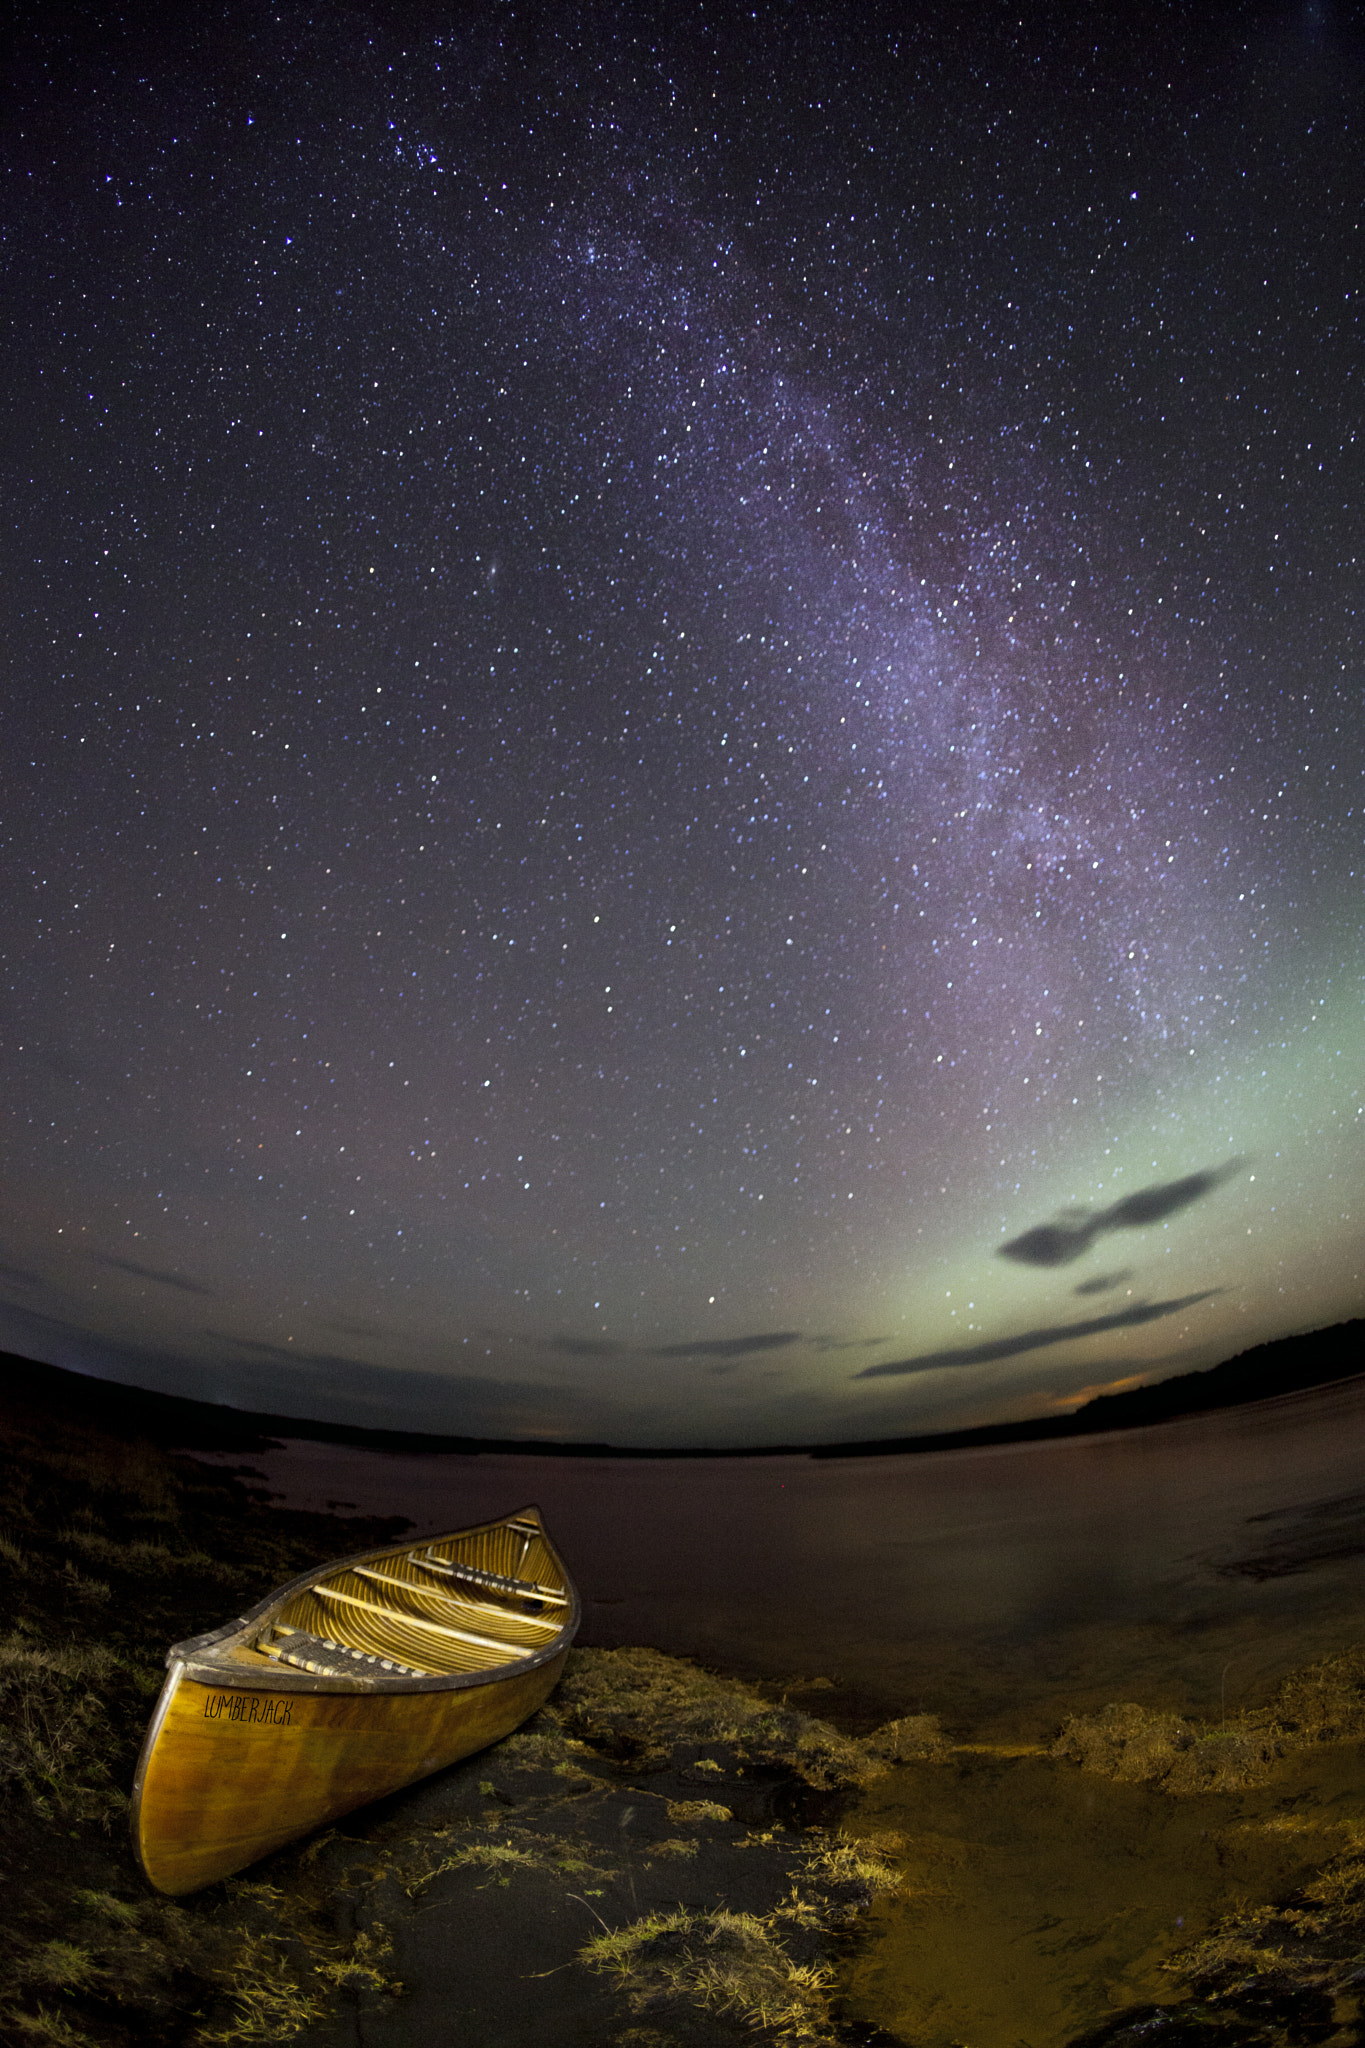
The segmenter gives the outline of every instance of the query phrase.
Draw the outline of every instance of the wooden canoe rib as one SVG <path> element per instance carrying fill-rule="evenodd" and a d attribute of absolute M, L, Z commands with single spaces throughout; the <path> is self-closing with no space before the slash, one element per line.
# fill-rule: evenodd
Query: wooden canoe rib
<path fill-rule="evenodd" d="M 133 1789 L 132 1824 L 135 1853 L 148 1880 L 163 1893 L 182 1894 L 215 1882 L 339 1816 L 465 1757 L 512 1731 L 543 1703 L 557 1680 L 580 1619 L 578 1595 L 545 1533 L 536 1508 L 446 1536 L 350 1557 L 301 1576 L 225 1627 L 175 1645 L 167 1654 L 168 1674 L 144 1742 Z"/>

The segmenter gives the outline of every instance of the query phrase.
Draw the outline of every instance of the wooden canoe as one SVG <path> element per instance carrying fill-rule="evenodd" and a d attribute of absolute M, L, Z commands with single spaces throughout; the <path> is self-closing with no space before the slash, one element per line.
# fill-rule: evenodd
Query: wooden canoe
<path fill-rule="evenodd" d="M 534 1509 L 530 1509 L 440 1538 L 358 1554 L 304 1574 L 222 1629 L 176 1644 L 167 1654 L 168 1674 L 145 1739 L 134 1783 L 131 1814 L 135 1853 L 148 1880 L 162 1892 L 181 1895 L 212 1883 L 347 1812 L 436 1771 L 507 1735 L 542 1704 L 558 1679 L 580 1619 L 579 1598 Z"/>

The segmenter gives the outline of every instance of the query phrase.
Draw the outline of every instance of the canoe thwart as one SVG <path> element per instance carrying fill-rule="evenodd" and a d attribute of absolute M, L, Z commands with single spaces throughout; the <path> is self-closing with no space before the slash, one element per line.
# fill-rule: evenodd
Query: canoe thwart
<path fill-rule="evenodd" d="M 414 1561 L 450 1577 L 465 1579 L 478 1586 L 512 1593 L 528 1599 L 534 1598 L 551 1605 L 567 1605 L 569 1600 L 563 1592 L 541 1583 L 483 1569 L 455 1560 L 447 1559 L 429 1549 L 421 1553 L 412 1553 Z"/>
<path fill-rule="evenodd" d="M 396 1671 L 408 1676 L 432 1676 L 430 1672 L 320 1637 L 299 1629 L 276 1625 L 270 1640 L 263 1638 L 256 1645 L 266 1656 L 318 1675 L 353 1677 L 357 1675 L 372 1676 L 382 1671 Z"/>

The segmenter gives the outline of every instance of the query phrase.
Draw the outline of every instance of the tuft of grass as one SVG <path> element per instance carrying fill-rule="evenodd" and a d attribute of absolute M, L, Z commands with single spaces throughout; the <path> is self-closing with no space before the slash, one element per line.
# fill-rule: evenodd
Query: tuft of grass
<path fill-rule="evenodd" d="M 571 1658 L 557 1695 L 557 1705 L 568 1727 L 591 1746 L 607 1748 L 643 1764 L 662 1761 L 677 1744 L 693 1741 L 736 1741 L 741 1732 L 756 1728 L 770 1709 L 756 1691 L 738 1682 L 719 1680 L 699 1667 L 646 1648 L 629 1648 L 613 1651 L 577 1650 Z"/>
<path fill-rule="evenodd" d="M 741 2017 L 747 2024 L 808 2048 L 834 2048 L 825 1993 L 834 1976 L 827 1966 L 796 1963 L 785 1950 L 769 1920 L 724 1909 L 701 1913 L 682 1908 L 670 1914 L 653 1913 L 628 1925 L 593 1937 L 579 1955 L 588 1968 L 609 1976 L 637 2015 L 659 2004 L 680 2003 Z"/>
<path fill-rule="evenodd" d="M 358 1932 L 349 1952 L 334 1959 L 317 1963 L 319 1975 L 330 1984 L 351 1991 L 362 1989 L 392 1993 L 401 1988 L 388 1974 L 386 1967 L 392 1955 L 393 1943 L 386 1929 L 375 1923 L 370 1932 Z"/>
<path fill-rule="evenodd" d="M 191 2038 L 203 2048 L 226 2048 L 239 2043 L 282 2043 L 293 2039 L 324 2015 L 324 2004 L 302 1988 L 278 1937 L 247 1933 L 236 1946 L 229 1963 L 232 2012 L 227 2021 L 202 2026 Z"/>
<path fill-rule="evenodd" d="M 17 1964 L 20 1981 L 38 1984 L 46 1988 L 68 1991 L 90 1988 L 98 1973 L 98 1964 L 89 1950 L 69 1941 L 54 1939 L 35 1946 Z"/>
<path fill-rule="evenodd" d="M 1272 1938 L 1277 1916 L 1271 1908 L 1254 1911 L 1246 1909 L 1223 1924 L 1215 1932 L 1161 1965 L 1169 1972 L 1180 1975 L 1207 1992 L 1249 1975 L 1279 1975 L 1287 1959 L 1283 1946 Z"/>
<path fill-rule="evenodd" d="M 730 1822 L 734 1817 L 731 1809 L 713 1801 L 701 1800 L 671 1801 L 667 1803 L 668 1818 L 673 1821 L 698 1823 L 707 1821 Z"/>
<path fill-rule="evenodd" d="M 414 1859 L 399 1863 L 395 1873 L 409 1897 L 417 1897 L 445 1873 L 466 1868 L 489 1871 L 489 1883 L 506 1884 L 517 1870 L 537 1871 L 579 1882 L 586 1877 L 608 1880 L 617 1874 L 573 1853 L 562 1841 L 543 1840 L 527 1833 L 517 1841 L 476 1839 L 429 1860 L 420 1852 Z"/>
<path fill-rule="evenodd" d="M 825 1965 L 796 1959 L 785 1944 L 793 1938 L 810 1952 L 811 1940 L 848 1925 L 878 1894 L 898 1888 L 900 1880 L 881 1837 L 860 1841 L 815 1831 L 796 1846 L 800 1864 L 789 1895 L 765 1916 L 719 1909 L 707 1912 L 681 1907 L 672 1913 L 656 1912 L 593 1937 L 579 1954 L 585 1966 L 611 1977 L 636 2014 L 667 2004 L 736 2014 L 748 2024 L 806 2048 L 833 2048 L 837 2038 L 826 1995 L 835 1973 Z M 656 1844 L 656 1853 L 691 1850 L 694 1844 Z"/>
<path fill-rule="evenodd" d="M 1176 1715 L 1153 1712 L 1134 1703 L 1110 1704 L 1099 1715 L 1070 1717 L 1049 1754 L 1075 1762 L 1084 1770 L 1122 1782 L 1149 1783 L 1174 1796 L 1239 1790 L 1264 1782 L 1286 1747 L 1280 1731 L 1272 1725 L 1256 1728 L 1243 1716 L 1229 1728 L 1201 1729 Z"/>
<path fill-rule="evenodd" d="M 806 1857 L 805 1869 L 807 1877 L 818 1881 L 825 1893 L 856 1894 L 859 1910 L 874 1897 L 900 1889 L 901 1875 L 888 1858 L 886 1838 L 870 1837 L 856 1840 L 841 1836 L 831 1840 L 818 1838 Z"/>
<path fill-rule="evenodd" d="M 15 2040 L 44 2044 L 49 2048 L 97 2048 L 90 2035 L 78 2029 L 62 2016 L 39 2005 L 29 2010 L 5 2009 L 0 2015 L 6 2024 L 13 2029 Z"/>
<path fill-rule="evenodd" d="M 581 1772 L 582 1767 L 578 1760 L 586 1753 L 584 1744 L 569 1735 L 556 1714 L 541 1710 L 528 1726 L 506 1738 L 501 1746 L 500 1754 L 517 1769 L 549 1770 L 565 1776 Z"/>
<path fill-rule="evenodd" d="M 1276 1761 L 1284 1754 L 1285 1746 L 1277 1730 L 1260 1731 L 1244 1727 L 1203 1731 L 1177 1756 L 1162 1783 L 1162 1789 L 1174 1796 L 1240 1790 L 1266 1781 Z"/>
<path fill-rule="evenodd" d="M 82 1888 L 78 1888 L 73 1895 L 74 1902 L 78 1908 L 105 1919 L 122 1928 L 135 1927 L 138 1923 L 138 1909 L 130 1903 L 104 1891 Z"/>

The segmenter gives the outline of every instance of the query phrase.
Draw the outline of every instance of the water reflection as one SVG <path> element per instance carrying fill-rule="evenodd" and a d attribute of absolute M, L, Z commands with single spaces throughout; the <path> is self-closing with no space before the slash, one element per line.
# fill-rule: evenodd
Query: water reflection
<path fill-rule="evenodd" d="M 919 2048 L 1064 2048 L 1118 2018 L 1180 2001 L 1188 1989 L 1171 1962 L 1243 1901 L 1284 1899 L 1343 1847 L 1342 1821 L 1358 1820 L 1362 1785 L 1360 1744 L 1293 1757 L 1272 1783 L 1239 1793 L 1179 1800 L 1142 1785 L 1105 1782 L 1038 1755 L 1018 1759 L 960 1753 L 950 1765 L 913 1765 L 873 1785 L 848 1823 L 859 1836 L 899 1842 L 902 1889 L 880 1903 L 843 1972 L 842 1997 L 846 2015 Z M 1184 2036 L 1186 2043 L 1214 2031 L 1195 2023 Z M 1268 2025 L 1258 2040 L 1284 2039 Z M 1223 2041 L 1238 2038 L 1235 2019 Z"/>

